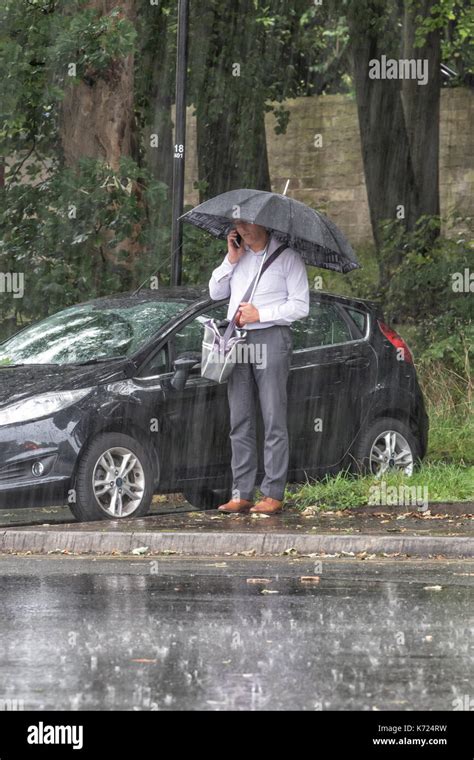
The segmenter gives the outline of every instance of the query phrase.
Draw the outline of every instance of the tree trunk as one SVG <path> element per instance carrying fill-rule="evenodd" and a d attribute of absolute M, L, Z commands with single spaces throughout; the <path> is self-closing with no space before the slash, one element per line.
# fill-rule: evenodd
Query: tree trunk
<path fill-rule="evenodd" d="M 168 27 L 172 17 L 162 12 L 149 32 L 154 45 L 148 43 L 146 55 L 142 56 L 142 65 L 150 70 L 151 85 L 149 95 L 149 115 L 147 119 L 148 126 L 146 130 L 147 140 L 145 151 L 146 162 L 153 177 L 171 188 L 173 173 L 173 125 L 171 115 L 171 109 L 174 99 L 174 84 L 175 62 L 169 58 L 175 55 L 174 47 L 170 45 L 170 35 Z M 150 147 L 149 138 L 151 134 L 158 135 L 158 147 Z M 157 54 L 156 45 L 156 40 L 160 40 L 161 52 Z"/>
<path fill-rule="evenodd" d="M 246 0 L 236 5 L 226 6 L 224 16 L 221 12 L 222 6 L 211 7 L 206 19 L 208 33 L 198 38 L 208 40 L 208 48 L 204 57 L 196 107 L 198 164 L 201 201 L 220 193 L 239 187 L 248 187 L 265 190 L 271 190 L 268 162 L 265 127 L 265 106 L 258 92 L 245 84 L 245 77 L 233 76 L 233 62 L 240 62 L 244 68 L 249 56 L 257 55 L 251 46 L 259 45 L 263 56 L 264 41 L 260 35 L 256 40 L 251 31 L 255 9 L 250 0 Z"/>
<path fill-rule="evenodd" d="M 405 5 L 404 22 L 404 58 L 427 60 L 428 78 L 427 84 L 419 85 L 415 79 L 403 79 L 402 89 L 403 103 L 411 156 L 418 192 L 418 204 L 417 217 L 424 215 L 440 215 L 439 193 L 439 147 L 440 95 L 441 79 L 440 66 L 441 60 L 440 33 L 438 29 L 429 34 L 423 47 L 414 47 L 415 29 L 415 19 L 417 15 L 424 17 L 430 16 L 430 10 L 437 0 L 419 0 L 414 5 Z"/>
<path fill-rule="evenodd" d="M 369 62 L 375 59 L 380 60 L 382 55 L 398 57 L 397 40 L 390 32 L 396 25 L 396 10 L 394 6 L 388 16 L 386 0 L 359 0 L 349 6 L 348 19 L 351 42 L 350 49 L 356 93 L 362 152 L 372 228 L 377 250 L 380 251 L 382 240 L 380 225 L 381 221 L 399 218 L 405 229 L 412 229 L 417 219 L 418 203 L 417 191 L 401 97 L 400 81 L 396 79 L 370 79 L 369 74 Z M 396 252 L 395 260 L 401 259 L 401 252 Z M 382 283 L 386 274 L 382 270 Z"/>
<path fill-rule="evenodd" d="M 65 164 L 74 168 L 81 158 L 99 159 L 114 172 L 118 172 L 122 155 L 137 158 L 136 130 L 134 112 L 134 55 L 130 54 L 124 58 L 117 59 L 107 71 L 97 73 L 92 71 L 79 82 L 68 86 L 62 103 L 59 130 Z M 124 285 L 131 285 L 133 281 L 132 273 L 136 259 L 143 247 L 138 241 L 141 225 L 135 224 L 130 238 L 121 241 L 116 247 L 110 245 L 115 235 L 111 232 L 105 231 L 102 252 L 109 262 L 124 269 Z M 97 9 L 102 16 L 117 8 L 133 23 L 135 19 L 136 0 L 91 0 L 86 7 Z M 129 254 L 118 262 L 118 250 Z M 132 192 L 140 195 L 139 189 L 135 183 Z"/>
<path fill-rule="evenodd" d="M 236 103 L 227 103 L 224 93 L 222 99 L 223 112 L 226 116 L 215 119 L 207 113 L 205 108 L 198 109 L 197 136 L 199 180 L 205 184 L 200 190 L 200 202 L 223 192 L 240 187 L 247 187 L 262 190 L 270 190 L 271 186 L 268 165 L 264 115 L 263 110 L 255 111 L 249 119 L 244 121 L 241 117 L 243 109 Z"/>
<path fill-rule="evenodd" d="M 68 87 L 62 105 L 62 111 L 59 132 L 66 164 L 74 167 L 80 158 L 89 157 L 101 159 L 116 172 L 122 155 L 135 155 L 134 130 L 134 55 L 128 55 L 125 59 L 115 61 L 111 70 L 102 75 L 91 72 L 90 77 Z M 126 17 L 133 22 L 135 18 L 135 0 L 91 0 L 86 7 L 99 10 L 102 16 L 117 8 L 121 9 Z"/>

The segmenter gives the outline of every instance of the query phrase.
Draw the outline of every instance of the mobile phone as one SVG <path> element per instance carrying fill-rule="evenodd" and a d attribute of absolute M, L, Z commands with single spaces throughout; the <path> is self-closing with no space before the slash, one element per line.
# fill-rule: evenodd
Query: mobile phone
<path fill-rule="evenodd" d="M 240 235 L 237 232 L 236 238 L 232 241 L 234 246 L 237 248 L 240 248 L 241 243 L 242 239 Z"/>

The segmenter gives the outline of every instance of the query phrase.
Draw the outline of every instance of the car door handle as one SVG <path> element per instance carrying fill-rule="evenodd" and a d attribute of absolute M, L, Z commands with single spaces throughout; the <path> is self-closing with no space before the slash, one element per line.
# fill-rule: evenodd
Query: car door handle
<path fill-rule="evenodd" d="M 365 357 L 352 357 L 345 360 L 345 364 L 351 367 L 368 367 L 370 363 L 369 359 Z"/>

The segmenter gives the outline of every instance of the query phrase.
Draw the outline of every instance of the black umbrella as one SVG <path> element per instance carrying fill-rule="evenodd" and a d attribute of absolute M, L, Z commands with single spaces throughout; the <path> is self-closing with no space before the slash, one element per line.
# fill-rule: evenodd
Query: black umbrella
<path fill-rule="evenodd" d="M 218 239 L 225 239 L 238 219 L 263 226 L 272 232 L 280 242 L 284 242 L 301 254 L 304 261 L 309 265 L 345 273 L 359 267 L 353 250 L 346 238 L 334 223 L 322 214 L 303 203 L 281 194 L 249 189 L 239 189 L 226 192 L 208 200 L 182 215 L 181 219 L 209 232 Z"/>

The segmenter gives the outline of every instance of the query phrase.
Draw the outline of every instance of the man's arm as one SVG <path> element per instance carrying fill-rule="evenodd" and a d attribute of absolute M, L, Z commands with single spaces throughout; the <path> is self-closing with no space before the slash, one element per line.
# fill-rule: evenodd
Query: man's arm
<path fill-rule="evenodd" d="M 211 299 L 218 300 L 226 298 L 230 296 L 230 282 L 238 262 L 232 264 L 229 260 L 229 255 L 227 253 L 222 263 L 217 268 L 213 270 L 209 284 L 209 291 Z"/>
<path fill-rule="evenodd" d="M 295 252 L 295 255 L 292 257 L 290 269 L 287 275 L 287 288 L 288 294 L 286 302 L 279 305 L 262 307 L 258 309 L 261 322 L 284 321 L 290 324 L 294 321 L 308 316 L 309 312 L 309 285 L 305 266 L 299 254 Z"/>

